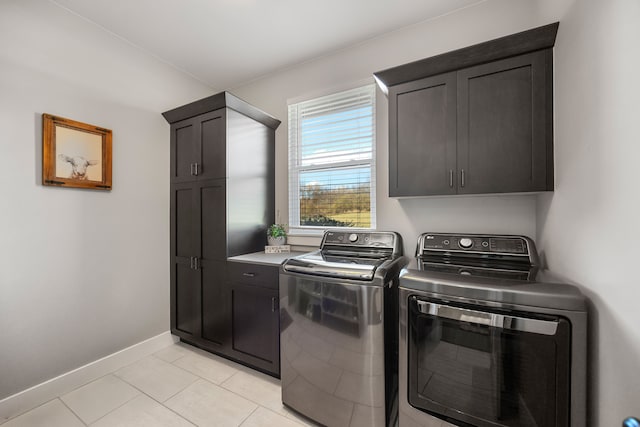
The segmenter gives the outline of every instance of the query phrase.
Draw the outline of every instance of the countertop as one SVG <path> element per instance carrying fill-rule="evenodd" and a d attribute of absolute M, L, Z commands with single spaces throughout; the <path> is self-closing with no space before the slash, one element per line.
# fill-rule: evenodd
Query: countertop
<path fill-rule="evenodd" d="M 274 265 L 276 266 L 282 264 L 286 259 L 290 258 L 307 253 L 308 252 L 294 251 L 287 253 L 267 253 L 263 252 L 258 252 L 247 254 L 231 257 L 227 259 L 228 261 L 239 262 L 244 262 L 257 264 L 270 265 Z"/>

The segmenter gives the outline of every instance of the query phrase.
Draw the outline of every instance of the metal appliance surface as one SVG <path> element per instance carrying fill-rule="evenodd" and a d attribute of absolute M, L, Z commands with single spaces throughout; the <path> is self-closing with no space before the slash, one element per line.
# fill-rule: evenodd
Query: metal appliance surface
<path fill-rule="evenodd" d="M 281 365 L 282 399 L 284 404 L 318 423 L 333 427 L 394 425 L 397 420 L 397 360 L 398 338 L 397 320 L 398 300 L 397 294 L 398 276 L 408 260 L 402 256 L 402 243 L 399 234 L 391 232 L 345 232 L 329 231 L 324 234 L 320 249 L 314 252 L 289 259 L 282 265 L 280 277 Z"/>
<path fill-rule="evenodd" d="M 587 302 L 579 289 L 572 285 L 548 281 L 549 276 L 541 270 L 534 243 L 528 237 L 443 233 L 425 233 L 419 237 L 415 261 L 400 274 L 399 300 L 400 306 L 399 327 L 399 426 L 544 427 L 583 427 L 586 423 L 586 392 Z"/>

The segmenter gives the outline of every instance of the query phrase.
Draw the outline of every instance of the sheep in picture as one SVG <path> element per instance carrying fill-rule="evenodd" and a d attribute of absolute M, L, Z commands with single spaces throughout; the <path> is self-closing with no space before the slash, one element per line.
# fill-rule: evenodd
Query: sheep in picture
<path fill-rule="evenodd" d="M 97 160 L 86 160 L 84 157 L 80 156 L 71 157 L 64 154 L 59 154 L 58 157 L 61 161 L 65 161 L 70 163 L 72 167 L 72 171 L 69 178 L 73 179 L 82 180 L 87 180 L 87 167 L 95 165 L 100 162 Z"/>

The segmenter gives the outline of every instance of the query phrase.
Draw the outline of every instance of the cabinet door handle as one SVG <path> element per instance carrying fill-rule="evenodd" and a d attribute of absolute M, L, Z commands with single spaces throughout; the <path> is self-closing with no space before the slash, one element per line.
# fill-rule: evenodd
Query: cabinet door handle
<path fill-rule="evenodd" d="M 194 163 L 191 163 L 190 166 L 190 175 L 193 176 L 194 176 Z"/>
<path fill-rule="evenodd" d="M 243 273 L 243 277 L 244 276 L 252 278 L 255 277 L 255 273 L 245 273 L 247 272 Z"/>
<path fill-rule="evenodd" d="M 194 168 L 195 172 L 194 175 L 197 176 L 199 175 L 199 165 L 198 163 L 194 163 Z"/>
<path fill-rule="evenodd" d="M 193 259 L 195 257 L 191 256 L 190 259 L 190 269 L 193 269 L 194 262 Z"/>
<path fill-rule="evenodd" d="M 461 171 L 461 187 L 464 187 L 465 185 L 465 171 L 463 168 Z"/>
<path fill-rule="evenodd" d="M 199 259 L 198 257 L 194 257 L 194 268 L 195 270 L 199 270 L 200 266 L 199 263 Z"/>
<path fill-rule="evenodd" d="M 272 312 L 275 312 L 276 310 L 276 303 L 277 305 L 276 297 L 272 297 L 271 299 L 272 305 Z"/>
<path fill-rule="evenodd" d="M 450 169 L 449 174 L 449 185 L 452 189 L 453 185 L 453 179 L 454 173 L 453 169 Z"/>

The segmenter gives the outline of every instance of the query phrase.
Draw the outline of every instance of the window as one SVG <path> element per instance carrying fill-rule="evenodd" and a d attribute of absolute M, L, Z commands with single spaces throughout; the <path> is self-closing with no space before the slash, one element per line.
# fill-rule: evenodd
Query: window
<path fill-rule="evenodd" d="M 289 105 L 289 221 L 292 228 L 303 228 L 307 230 L 340 227 L 347 227 L 371 229 L 375 228 L 375 84 L 366 86 L 294 104 Z"/>

